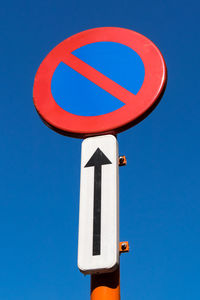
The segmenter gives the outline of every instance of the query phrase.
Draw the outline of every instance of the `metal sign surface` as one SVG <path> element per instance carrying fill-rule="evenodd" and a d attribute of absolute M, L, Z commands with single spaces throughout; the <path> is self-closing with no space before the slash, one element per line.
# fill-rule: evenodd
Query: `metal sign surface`
<path fill-rule="evenodd" d="M 116 138 L 110 134 L 106 136 L 96 137 L 85 139 L 82 144 L 81 167 L 80 203 L 79 218 L 78 262 L 78 266 L 81 272 L 86 274 L 99 273 L 111 271 L 118 265 L 119 261 L 119 204 L 118 163 L 118 144 Z"/>
<path fill-rule="evenodd" d="M 136 124 L 148 115 L 156 105 L 160 99 L 164 91 L 166 83 L 166 68 L 164 60 L 158 48 L 147 38 L 131 30 L 121 28 L 109 27 L 88 30 L 77 34 L 63 41 L 50 52 L 41 64 L 36 74 L 33 91 L 34 104 L 39 114 L 43 120 L 49 127 L 62 134 L 81 138 L 108 133 L 116 134 Z"/>

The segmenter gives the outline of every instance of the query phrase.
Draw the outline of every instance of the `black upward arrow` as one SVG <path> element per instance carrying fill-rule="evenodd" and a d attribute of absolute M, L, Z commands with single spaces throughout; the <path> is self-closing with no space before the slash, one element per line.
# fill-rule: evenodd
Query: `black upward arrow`
<path fill-rule="evenodd" d="M 98 147 L 97 149 L 89 160 L 85 166 L 86 167 L 94 167 L 94 200 L 93 221 L 93 256 L 96 255 L 100 255 L 101 250 L 100 252 L 101 230 L 101 176 L 102 170 L 101 166 L 104 165 L 108 164 L 112 164 L 108 158 L 105 155 Z"/>

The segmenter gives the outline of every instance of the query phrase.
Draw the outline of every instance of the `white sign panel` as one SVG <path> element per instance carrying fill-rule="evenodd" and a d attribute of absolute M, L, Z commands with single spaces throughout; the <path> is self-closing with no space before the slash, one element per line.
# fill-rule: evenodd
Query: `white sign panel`
<path fill-rule="evenodd" d="M 119 263 L 119 188 L 118 179 L 119 175 L 118 158 L 118 144 L 116 138 L 111 135 L 104 135 L 106 136 L 94 137 L 85 139 L 82 144 L 81 165 L 80 203 L 79 218 L 78 262 L 78 266 L 81 272 L 87 274 L 108 272 L 113 270 Z"/>

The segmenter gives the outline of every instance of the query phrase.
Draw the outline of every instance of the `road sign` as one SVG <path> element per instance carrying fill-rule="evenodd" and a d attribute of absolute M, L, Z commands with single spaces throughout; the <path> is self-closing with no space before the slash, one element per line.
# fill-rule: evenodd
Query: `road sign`
<path fill-rule="evenodd" d="M 119 224 L 118 175 L 118 144 L 116 138 L 110 134 L 105 136 L 89 138 L 85 139 L 82 144 L 81 167 L 80 203 L 79 220 L 78 260 L 78 266 L 81 271 L 86 274 L 99 273 L 111 271 L 119 264 Z"/>
<path fill-rule="evenodd" d="M 140 34 L 127 29 L 111 27 L 88 30 L 77 34 L 65 40 L 53 49 L 42 62 L 37 72 L 35 79 L 33 92 L 34 104 L 39 114 L 43 120 L 49 127 L 62 134 L 72 136 L 84 138 L 85 137 L 109 133 L 116 134 L 136 124 L 148 115 L 156 105 L 160 99 L 164 91 L 166 83 L 166 68 L 164 60 L 158 48 L 148 39 Z"/>

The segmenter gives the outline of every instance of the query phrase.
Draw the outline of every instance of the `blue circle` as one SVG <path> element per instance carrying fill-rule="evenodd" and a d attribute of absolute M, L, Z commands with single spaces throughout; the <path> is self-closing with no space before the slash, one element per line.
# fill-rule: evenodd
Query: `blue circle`
<path fill-rule="evenodd" d="M 51 83 L 51 91 L 54 99 L 61 108 L 73 114 L 81 116 L 96 116 L 106 114 L 114 111 L 120 108 L 125 104 L 100 87 L 65 64 L 61 62 L 56 69 L 53 75 Z M 124 88 L 136 95 L 143 84 L 145 72 L 144 65 L 140 57 L 137 53 L 127 46 L 119 43 L 111 42 L 95 42 L 97 43 L 92 43 L 75 50 L 72 54 L 91 66 L 120 85 Z"/>

